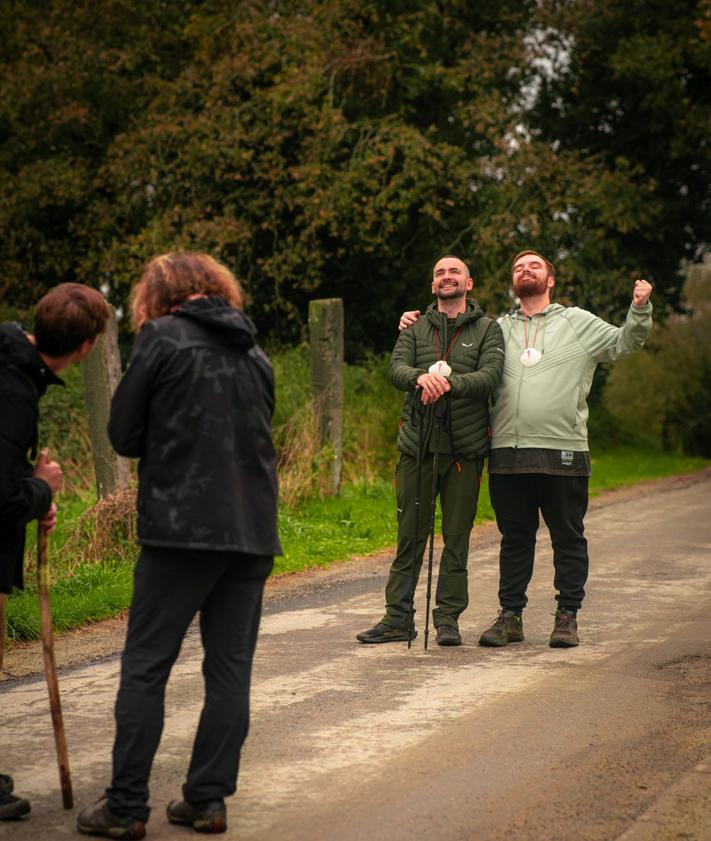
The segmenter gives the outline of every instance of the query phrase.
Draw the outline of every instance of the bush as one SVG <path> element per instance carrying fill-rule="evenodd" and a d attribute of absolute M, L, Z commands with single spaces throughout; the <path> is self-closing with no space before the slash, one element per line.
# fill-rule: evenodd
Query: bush
<path fill-rule="evenodd" d="M 612 370 L 604 392 L 603 404 L 617 420 L 633 428 L 662 448 L 691 455 L 711 457 L 711 261 L 708 257 L 704 263 L 688 268 L 684 292 L 687 309 L 686 314 L 670 316 L 666 324 L 655 328 L 645 350 L 620 361 Z"/>

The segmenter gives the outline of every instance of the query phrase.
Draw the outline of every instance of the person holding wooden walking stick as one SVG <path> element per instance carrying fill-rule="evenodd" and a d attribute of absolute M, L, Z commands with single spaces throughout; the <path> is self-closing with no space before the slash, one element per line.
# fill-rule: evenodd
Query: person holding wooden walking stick
<path fill-rule="evenodd" d="M 51 459 L 46 448 L 37 455 L 39 400 L 49 385 L 64 385 L 57 374 L 70 364 L 81 361 L 93 348 L 99 334 L 103 332 L 109 311 L 103 296 L 97 291 L 81 284 L 65 283 L 53 288 L 37 303 L 34 334 L 27 334 L 18 323 L 0 323 L 0 501 L 0 594 L 5 596 L 15 587 L 21 589 L 23 585 L 23 562 L 26 524 L 37 519 L 44 537 L 55 528 L 57 516 L 53 495 L 61 488 L 62 474 L 60 465 Z M 14 795 L 12 777 L 0 773 L 0 820 L 16 819 L 30 812 L 29 800 Z"/>

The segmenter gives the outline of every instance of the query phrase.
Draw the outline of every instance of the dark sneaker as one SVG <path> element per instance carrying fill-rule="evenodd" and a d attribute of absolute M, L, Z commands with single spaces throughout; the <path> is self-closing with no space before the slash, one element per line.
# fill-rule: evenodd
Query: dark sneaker
<path fill-rule="evenodd" d="M 579 644 L 579 640 L 577 632 L 577 624 L 575 611 L 565 608 L 559 608 L 555 615 L 554 628 L 550 640 L 550 647 L 559 648 L 575 647 Z"/>
<path fill-rule="evenodd" d="M 209 833 L 220 833 L 225 832 L 227 828 L 225 803 L 221 800 L 210 801 L 198 804 L 192 804 L 185 800 L 180 801 L 172 801 L 167 808 L 167 816 L 169 821 L 174 824 L 190 826 L 198 832 Z"/>
<path fill-rule="evenodd" d="M 356 635 L 356 639 L 364 643 L 382 643 L 404 641 L 408 641 L 408 630 L 406 629 L 393 627 L 381 622 L 372 628 Z M 416 639 L 417 631 L 413 629 L 412 639 Z"/>
<path fill-rule="evenodd" d="M 19 819 L 31 811 L 31 807 L 28 800 L 8 794 L 0 794 L 0 821 Z"/>
<path fill-rule="evenodd" d="M 8 775 L 0 774 L 0 820 L 13 820 L 18 819 L 32 811 L 28 800 L 13 795 L 14 785 L 12 778 Z"/>
<path fill-rule="evenodd" d="M 521 615 L 511 610 L 501 609 L 496 619 L 490 628 L 483 632 L 479 640 L 480 646 L 502 647 L 512 642 L 524 641 L 522 621 Z"/>
<path fill-rule="evenodd" d="M 125 818 L 114 815 L 109 809 L 106 800 L 102 798 L 94 804 L 83 809 L 79 814 L 77 821 L 77 827 L 79 832 L 90 835 L 94 835 L 117 839 L 130 839 L 137 841 L 144 838 L 146 833 L 144 822 L 133 818 Z"/>
<path fill-rule="evenodd" d="M 462 639 L 459 631 L 454 625 L 444 624 L 438 626 L 436 630 L 437 634 L 436 641 L 439 646 L 458 646 L 462 644 Z"/>

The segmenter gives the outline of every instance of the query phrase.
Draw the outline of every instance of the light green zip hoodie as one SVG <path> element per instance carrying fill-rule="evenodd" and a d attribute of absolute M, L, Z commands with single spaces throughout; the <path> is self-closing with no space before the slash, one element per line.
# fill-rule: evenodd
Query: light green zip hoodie
<path fill-rule="evenodd" d="M 652 304 L 630 307 L 624 325 L 617 328 L 587 311 L 554 303 L 532 317 L 524 316 L 519 309 L 499 319 L 503 332 L 506 352 L 503 376 L 491 414 L 492 448 L 516 447 L 584 451 L 588 450 L 587 430 L 588 408 L 586 401 L 597 364 L 618 359 L 643 346 L 652 326 Z M 528 369 L 521 364 L 520 357 L 526 345 L 524 341 L 524 324 L 528 346 L 535 345 L 542 355 L 539 363 Z"/>

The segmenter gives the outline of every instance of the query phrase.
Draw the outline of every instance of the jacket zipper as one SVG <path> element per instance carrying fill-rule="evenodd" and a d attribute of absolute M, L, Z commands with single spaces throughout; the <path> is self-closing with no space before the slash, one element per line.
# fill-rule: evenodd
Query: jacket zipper
<path fill-rule="evenodd" d="M 514 449 L 518 448 L 520 433 L 519 419 L 520 415 L 520 401 L 525 369 L 521 364 L 521 368 L 518 387 L 514 429 L 515 439 Z M 526 316 L 522 316 L 522 318 L 526 318 Z"/>

